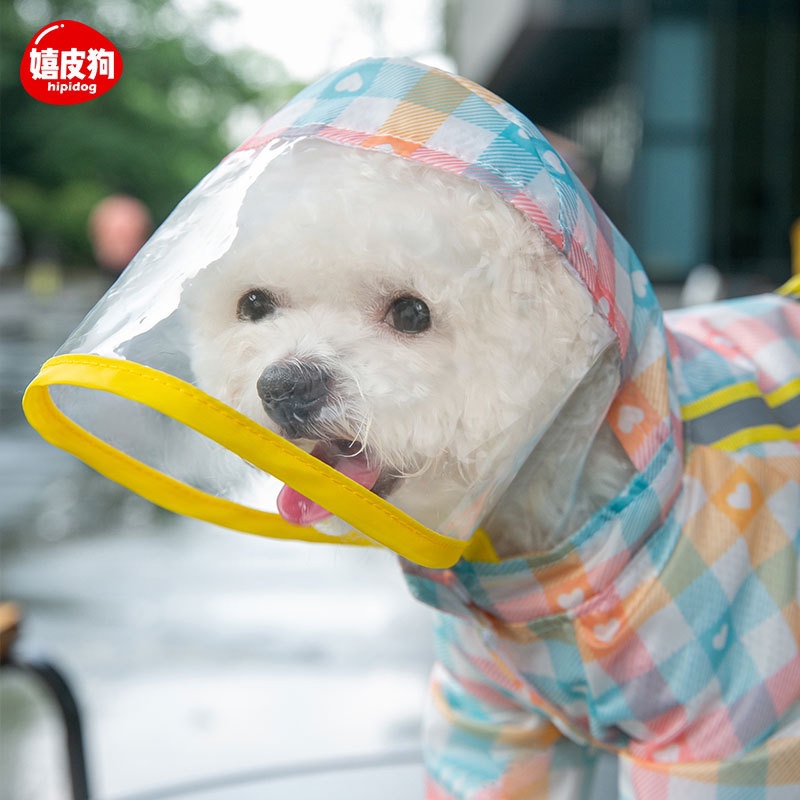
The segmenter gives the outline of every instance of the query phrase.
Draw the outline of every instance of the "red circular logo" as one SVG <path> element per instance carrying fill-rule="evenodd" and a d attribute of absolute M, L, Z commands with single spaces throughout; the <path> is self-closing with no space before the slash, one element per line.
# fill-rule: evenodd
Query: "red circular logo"
<path fill-rule="evenodd" d="M 20 67 L 20 79 L 25 90 L 35 99 L 50 104 L 67 105 L 80 103 L 95 99 L 105 93 L 117 83 L 123 71 L 123 63 L 119 52 L 112 42 L 90 26 L 73 20 L 61 20 L 53 22 L 39 30 L 30 41 L 24 53 Z"/>

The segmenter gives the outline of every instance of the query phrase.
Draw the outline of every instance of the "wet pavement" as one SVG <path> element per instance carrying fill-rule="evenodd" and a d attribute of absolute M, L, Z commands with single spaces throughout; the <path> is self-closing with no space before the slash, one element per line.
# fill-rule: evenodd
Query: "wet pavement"
<path fill-rule="evenodd" d="M 264 541 L 170 515 L 123 490 L 42 441 L 26 424 L 19 407 L 23 388 L 102 292 L 101 283 L 94 279 L 71 283 L 63 293 L 36 300 L 18 285 L 0 285 L 0 598 L 17 601 L 25 611 L 20 652 L 43 651 L 62 667 L 73 684 L 84 712 L 92 797 L 109 798 L 172 796 L 219 798 L 421 798 L 422 772 L 417 761 L 420 721 L 432 651 L 429 612 L 410 598 L 392 556 L 375 551 Z M 29 679 L 5 669 L 0 684 L 0 800 L 57 800 L 67 797 L 64 760 L 55 710 L 39 687 Z"/>

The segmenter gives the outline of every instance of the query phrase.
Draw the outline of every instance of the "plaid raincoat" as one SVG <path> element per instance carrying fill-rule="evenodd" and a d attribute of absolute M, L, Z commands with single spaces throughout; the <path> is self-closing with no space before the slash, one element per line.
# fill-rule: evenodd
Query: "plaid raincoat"
<path fill-rule="evenodd" d="M 382 150 L 476 180 L 492 188 L 529 218 L 568 260 L 617 336 L 621 358 L 620 386 L 606 419 L 638 472 L 623 491 L 555 550 L 507 560 L 464 558 L 449 570 L 403 565 L 415 596 L 439 610 L 438 663 L 433 680 L 434 710 L 427 756 L 430 798 L 574 798 L 586 791 L 597 753 L 606 749 L 619 755 L 619 797 L 629 800 L 707 799 L 787 800 L 800 797 L 800 620 L 797 560 L 800 532 L 800 304 L 775 294 L 664 316 L 635 254 L 539 131 L 528 120 L 491 93 L 466 80 L 403 59 L 359 62 L 312 85 L 269 121 L 243 148 L 261 147 L 275 139 L 322 138 L 348 146 Z"/>

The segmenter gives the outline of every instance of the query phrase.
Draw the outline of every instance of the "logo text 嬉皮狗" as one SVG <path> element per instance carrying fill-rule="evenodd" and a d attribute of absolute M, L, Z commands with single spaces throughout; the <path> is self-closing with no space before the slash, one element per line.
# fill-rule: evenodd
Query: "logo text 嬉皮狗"
<path fill-rule="evenodd" d="M 122 73 L 122 60 L 118 50 L 107 38 L 89 26 L 73 20 L 63 20 L 52 23 L 38 31 L 27 47 L 20 66 L 20 75 L 23 86 L 32 97 L 47 103 L 64 105 L 78 103 L 98 97 L 114 86 Z"/>

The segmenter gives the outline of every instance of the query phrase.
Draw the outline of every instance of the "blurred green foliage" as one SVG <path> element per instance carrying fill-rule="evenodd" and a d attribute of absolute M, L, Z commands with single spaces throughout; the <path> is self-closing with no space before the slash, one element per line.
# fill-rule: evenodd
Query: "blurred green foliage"
<path fill-rule="evenodd" d="M 87 216 L 96 202 L 110 193 L 123 192 L 139 198 L 148 206 L 156 223 L 161 222 L 186 192 L 236 144 L 229 131 L 232 118 L 252 118 L 252 128 L 301 88 L 273 58 L 252 51 L 216 52 L 203 37 L 213 24 L 234 13 L 221 2 L 180 4 L 174 0 L 8 0 L 0 4 L 0 112 L 3 116 L 0 143 L 0 199 L 17 215 L 29 258 L 42 252 L 69 265 L 91 262 L 86 230 Z M 58 19 L 74 19 L 93 26 L 114 43 L 122 55 L 125 70 L 116 86 L 100 98 L 78 105 L 60 106 L 37 102 L 23 90 L 19 77 L 20 62 L 28 42 L 40 28 Z"/>

